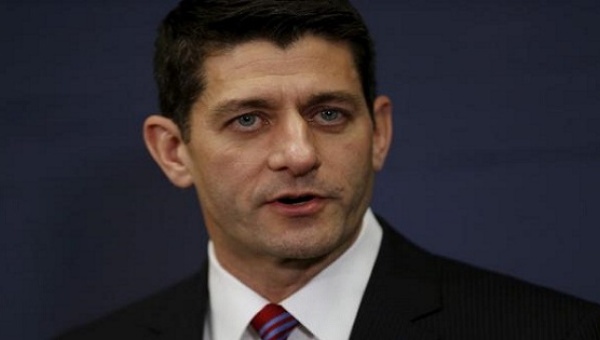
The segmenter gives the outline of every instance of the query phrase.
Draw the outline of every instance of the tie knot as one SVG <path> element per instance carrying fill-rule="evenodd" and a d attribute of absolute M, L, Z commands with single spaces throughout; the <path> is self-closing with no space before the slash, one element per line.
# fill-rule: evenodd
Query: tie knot
<path fill-rule="evenodd" d="M 268 304 L 260 311 L 255 316 L 251 322 L 252 327 L 257 331 L 262 340 L 285 340 L 296 326 L 298 325 L 298 321 L 292 316 L 282 307 L 276 304 Z"/>

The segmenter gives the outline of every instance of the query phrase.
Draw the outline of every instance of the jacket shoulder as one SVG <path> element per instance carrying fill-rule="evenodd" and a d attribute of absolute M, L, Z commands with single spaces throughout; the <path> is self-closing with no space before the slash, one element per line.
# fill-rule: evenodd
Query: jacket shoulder
<path fill-rule="evenodd" d="M 185 324 L 188 319 L 203 320 L 207 296 L 205 291 L 206 282 L 200 272 L 167 288 L 124 307 L 96 320 L 73 329 L 56 337 L 57 340 L 98 339 L 154 339 L 166 330 L 181 324 Z"/>
<path fill-rule="evenodd" d="M 397 291 L 385 295 L 402 297 L 401 304 L 428 305 L 427 309 L 412 308 L 414 312 L 410 317 L 410 322 L 422 329 L 426 329 L 447 339 L 591 339 L 600 340 L 600 305 L 555 290 L 530 283 L 518 278 L 431 253 L 414 244 L 392 229 L 393 228 L 383 220 L 384 236 L 380 253 L 382 261 L 379 265 L 378 281 L 392 281 L 393 285 L 386 283 L 385 288 Z M 430 298 L 414 297 L 419 294 Z M 384 287 L 381 283 L 375 285 L 379 288 Z M 403 289 L 411 294 L 402 293 Z"/>

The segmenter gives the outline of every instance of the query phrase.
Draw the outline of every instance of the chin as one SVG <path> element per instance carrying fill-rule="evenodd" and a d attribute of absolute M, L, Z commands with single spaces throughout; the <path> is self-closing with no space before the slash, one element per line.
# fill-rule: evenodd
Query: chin
<path fill-rule="evenodd" d="M 313 235 L 302 235 L 302 237 L 295 237 L 292 239 L 287 239 L 275 246 L 273 250 L 278 254 L 278 257 L 293 260 L 319 260 L 328 257 L 333 254 L 339 254 L 336 257 L 349 247 L 350 243 L 349 240 L 352 236 L 341 233 L 336 233 L 315 235 L 311 233 Z"/>

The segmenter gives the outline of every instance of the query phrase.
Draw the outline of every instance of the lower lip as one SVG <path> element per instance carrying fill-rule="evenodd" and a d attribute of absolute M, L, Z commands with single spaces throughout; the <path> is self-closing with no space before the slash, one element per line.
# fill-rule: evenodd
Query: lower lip
<path fill-rule="evenodd" d="M 279 213 L 286 216 L 293 217 L 298 217 L 314 215 L 324 208 L 326 200 L 322 198 L 315 198 L 305 202 L 298 204 L 286 204 L 276 201 L 269 204 L 270 207 L 274 209 Z"/>

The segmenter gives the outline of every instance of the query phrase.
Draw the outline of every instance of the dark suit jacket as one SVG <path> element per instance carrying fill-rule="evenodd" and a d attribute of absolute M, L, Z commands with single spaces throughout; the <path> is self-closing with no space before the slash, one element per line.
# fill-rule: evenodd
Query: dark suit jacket
<path fill-rule="evenodd" d="M 381 221 L 384 230 L 381 248 L 353 327 L 351 340 L 378 339 L 427 340 L 439 339 L 452 340 L 517 339 L 538 340 L 569 339 L 600 339 L 600 306 L 543 288 L 531 285 L 518 280 L 430 254 L 398 235 L 385 221 Z M 66 334 L 63 339 L 201 339 L 208 299 L 207 278 L 207 264 L 200 273 L 166 290 L 93 323 Z"/>

